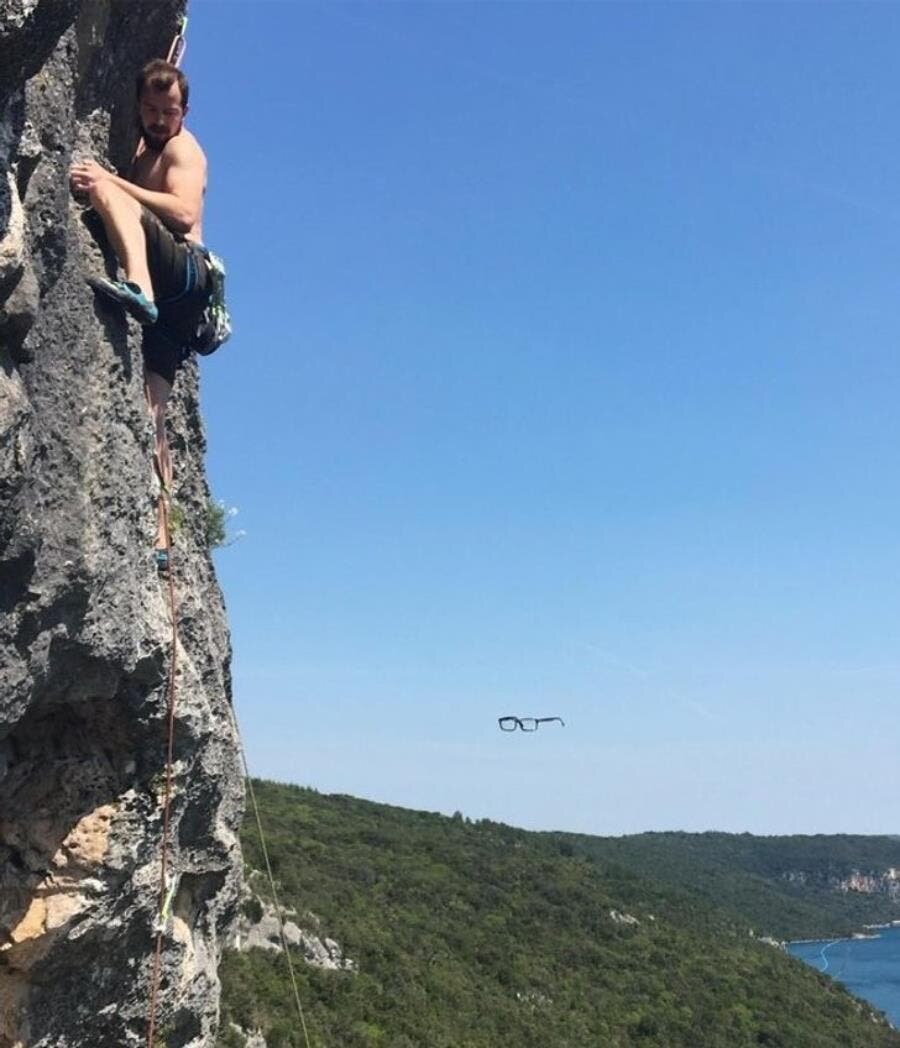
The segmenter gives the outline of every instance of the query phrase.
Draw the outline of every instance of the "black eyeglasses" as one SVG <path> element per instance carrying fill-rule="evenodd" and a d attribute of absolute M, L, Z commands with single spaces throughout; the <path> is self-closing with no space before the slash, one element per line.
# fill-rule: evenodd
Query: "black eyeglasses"
<path fill-rule="evenodd" d="M 524 732 L 532 732 L 537 731 L 540 724 L 550 722 L 558 722 L 560 725 L 565 726 L 563 719 L 559 717 L 523 718 L 515 716 L 504 716 L 497 719 L 501 731 L 514 732 L 517 728 Z"/>

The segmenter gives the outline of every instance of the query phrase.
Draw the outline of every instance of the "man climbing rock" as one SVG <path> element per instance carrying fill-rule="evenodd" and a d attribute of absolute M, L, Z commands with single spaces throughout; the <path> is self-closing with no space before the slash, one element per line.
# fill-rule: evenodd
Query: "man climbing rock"
<path fill-rule="evenodd" d="M 209 296 L 209 272 L 202 246 L 202 215 L 207 166 L 206 157 L 194 136 L 184 128 L 189 89 L 186 77 L 175 65 L 156 59 L 143 68 L 137 78 L 137 101 L 141 135 L 127 179 L 112 173 L 93 160 L 78 162 L 71 169 L 71 185 L 74 192 L 86 194 L 103 222 L 110 243 L 124 272 L 124 280 L 92 278 L 88 282 L 101 294 L 118 303 L 142 324 L 145 391 L 155 430 L 155 453 L 157 470 L 166 493 L 171 492 L 172 466 L 165 426 L 165 412 L 178 369 L 189 354 L 188 343 Z M 161 571 L 168 568 L 168 539 L 161 507 L 156 536 L 156 560 Z"/>

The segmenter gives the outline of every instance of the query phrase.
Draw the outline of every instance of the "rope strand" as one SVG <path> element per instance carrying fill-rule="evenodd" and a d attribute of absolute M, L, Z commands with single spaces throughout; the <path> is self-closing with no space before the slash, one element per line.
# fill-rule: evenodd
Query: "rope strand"
<path fill-rule="evenodd" d="M 165 535 L 168 567 L 168 592 L 172 628 L 170 668 L 168 690 L 168 721 L 162 840 L 160 870 L 159 911 L 151 983 L 147 1030 L 147 1048 L 155 1048 L 154 1041 L 161 969 L 162 950 L 169 890 L 168 881 L 169 839 L 170 834 L 176 700 L 177 646 L 177 615 L 168 510 L 164 487 L 159 496 L 159 507 Z"/>
<path fill-rule="evenodd" d="M 175 734 L 177 653 L 177 610 L 171 552 L 171 536 L 166 492 L 164 487 L 159 497 L 159 506 L 165 534 L 168 563 L 168 594 L 172 627 L 170 668 L 168 690 L 168 722 L 162 841 L 160 867 L 159 912 L 151 980 L 147 1030 L 147 1048 L 154 1048 L 165 924 L 171 896 L 168 873 Z M 232 705 L 228 704 L 236 739 L 241 756 L 243 770 L 252 806 L 278 922 L 282 948 L 288 968 L 296 1009 L 306 1048 L 312 1047 L 303 1009 L 295 971 L 286 934 L 282 908 L 279 900 L 258 804 L 235 710 Z"/>
<path fill-rule="evenodd" d="M 283 951 L 287 964 L 298 1016 L 304 1038 L 306 1048 L 312 1048 L 310 1038 L 305 1019 L 295 972 L 286 936 L 285 927 L 281 905 L 279 901 L 258 805 L 235 710 L 230 705 L 230 709 L 236 737 L 241 755 L 245 778 L 251 800 L 270 887 L 279 925 L 279 932 Z"/>

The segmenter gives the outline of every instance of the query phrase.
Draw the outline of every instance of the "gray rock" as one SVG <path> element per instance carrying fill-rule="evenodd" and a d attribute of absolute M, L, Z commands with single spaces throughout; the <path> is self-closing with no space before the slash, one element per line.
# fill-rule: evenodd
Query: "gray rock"
<path fill-rule="evenodd" d="M 289 947 L 297 947 L 305 962 L 313 966 L 328 970 L 357 971 L 357 962 L 344 956 L 340 944 L 332 938 L 319 936 L 312 931 L 301 928 L 292 918 L 297 916 L 295 910 L 287 909 L 283 911 L 284 925 L 284 938 Z M 242 913 L 235 927 L 229 943 L 232 948 L 242 951 L 261 949 L 282 952 L 283 948 L 277 911 L 272 904 L 256 895 L 245 887 L 244 901 L 253 899 L 253 908 L 261 915 L 255 920 Z M 318 919 L 312 914 L 306 914 L 309 923 L 318 926 Z"/>
<path fill-rule="evenodd" d="M 245 1038 L 244 1048 L 268 1048 L 265 1038 L 259 1030 L 248 1032 L 237 1024 L 232 1022 L 230 1026 L 238 1035 Z"/>
<path fill-rule="evenodd" d="M 640 924 L 639 919 L 630 914 L 620 912 L 612 908 L 609 912 L 609 916 L 614 923 L 629 926 L 636 926 Z"/>
<path fill-rule="evenodd" d="M 25 219 L 22 204 L 12 170 L 7 170 L 5 185 L 0 185 L 0 213 L 3 217 L 4 234 L 0 238 L 0 287 L 11 287 L 21 273 L 24 264 L 25 252 Z"/>
<path fill-rule="evenodd" d="M 96 301 L 84 283 L 84 273 L 102 267 L 103 256 L 68 189 L 68 168 L 77 152 L 122 166 L 133 144 L 133 74 L 147 58 L 166 53 L 182 5 L 176 0 L 4 0 L 0 7 L 0 1048 L 126 1048 L 145 1044 L 159 886 L 171 625 L 167 595 L 151 561 L 156 491 L 151 464 L 152 436 L 143 398 L 139 333 L 134 324 Z M 208 499 L 196 365 L 189 366 L 176 387 L 169 424 L 176 467 L 175 497 L 186 514 L 174 551 L 178 633 L 176 757 L 170 859 L 178 884 L 163 946 L 157 1031 L 168 1048 L 207 1048 L 215 1043 L 219 989 L 216 966 L 239 900 L 241 859 L 237 837 L 243 806 L 243 783 L 231 709 L 230 648 L 223 603 L 204 538 L 204 512 Z"/>

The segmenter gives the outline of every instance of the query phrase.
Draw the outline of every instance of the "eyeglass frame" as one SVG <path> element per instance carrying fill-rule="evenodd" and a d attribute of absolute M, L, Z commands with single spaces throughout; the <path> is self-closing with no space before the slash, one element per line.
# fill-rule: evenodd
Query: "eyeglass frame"
<path fill-rule="evenodd" d="M 531 717 L 520 718 L 514 715 L 506 715 L 498 718 L 498 724 L 501 731 L 508 732 L 513 732 L 518 729 L 524 732 L 529 733 L 536 732 L 541 723 L 556 721 L 565 727 L 565 723 L 561 717 L 556 716 L 535 718 Z M 513 726 L 509 727 L 504 726 L 504 722 L 511 722 Z M 533 727 L 526 727 L 525 724 L 533 724 Z"/>

